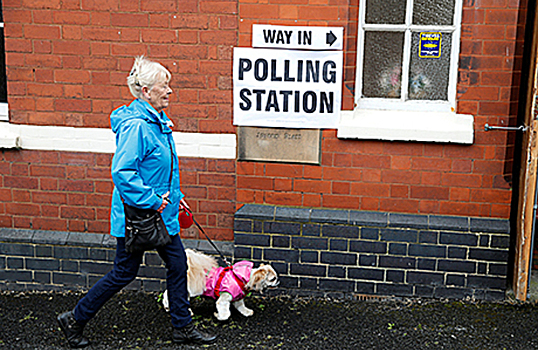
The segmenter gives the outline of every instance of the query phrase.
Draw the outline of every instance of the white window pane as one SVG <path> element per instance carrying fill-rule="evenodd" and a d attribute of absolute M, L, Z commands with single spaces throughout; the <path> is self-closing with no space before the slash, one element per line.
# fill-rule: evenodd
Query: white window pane
<path fill-rule="evenodd" d="M 412 35 L 411 57 L 408 90 L 408 99 L 413 100 L 448 100 L 448 84 L 450 68 L 450 64 L 452 33 L 440 33 L 440 47 L 437 48 L 433 47 L 431 52 L 420 51 L 419 48 L 421 33 L 415 31 Z M 423 35 L 423 44 L 429 42 L 424 40 L 427 36 Z M 439 33 L 422 33 L 425 34 L 435 34 L 439 35 Z M 434 46 L 430 42 L 429 46 Z M 428 46 L 424 49 L 428 50 Z M 435 52 L 436 49 L 440 51 Z"/>
<path fill-rule="evenodd" d="M 414 0 L 413 7 L 413 24 L 418 25 L 453 25 L 455 4 L 455 0 Z"/>
<path fill-rule="evenodd" d="M 366 5 L 366 9 L 365 20 L 367 24 L 404 24 L 405 22 L 406 0 L 367 0 Z"/>
<path fill-rule="evenodd" d="M 398 32 L 383 32 L 367 31 L 365 33 L 363 71 L 363 83 L 362 87 L 363 97 L 386 98 L 399 98 L 401 95 L 401 85 L 402 63 L 404 39 L 404 33 Z"/>

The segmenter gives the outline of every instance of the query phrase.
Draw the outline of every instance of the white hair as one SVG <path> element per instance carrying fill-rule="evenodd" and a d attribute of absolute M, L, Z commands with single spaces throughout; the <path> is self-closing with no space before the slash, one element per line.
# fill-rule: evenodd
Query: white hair
<path fill-rule="evenodd" d="M 135 58 L 133 66 L 127 79 L 127 83 L 131 93 L 136 98 L 140 98 L 142 89 L 145 86 L 151 89 L 156 84 L 160 82 L 169 82 L 171 78 L 171 73 L 163 66 L 159 63 L 150 60 L 141 55 Z"/>

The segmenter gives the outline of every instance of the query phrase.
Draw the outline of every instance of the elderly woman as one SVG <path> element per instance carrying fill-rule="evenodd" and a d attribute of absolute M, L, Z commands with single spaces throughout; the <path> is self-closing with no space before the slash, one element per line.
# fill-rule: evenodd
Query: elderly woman
<path fill-rule="evenodd" d="M 96 314 L 106 301 L 136 278 L 144 253 L 128 253 L 125 248 L 125 218 L 122 200 L 129 205 L 146 209 L 154 209 L 160 212 L 166 227 L 171 237 L 172 243 L 157 249 L 167 268 L 167 287 L 169 294 L 171 320 L 173 327 L 173 342 L 181 344 L 210 344 L 216 340 L 216 336 L 211 336 L 196 330 L 190 316 L 187 286 L 187 263 L 184 248 L 179 236 L 180 227 L 178 221 L 179 205 L 186 205 L 180 187 L 179 167 L 171 130 L 172 123 L 163 110 L 169 105 L 169 97 L 172 92 L 169 83 L 171 76 L 170 72 L 160 64 L 137 56 L 127 81 L 130 90 L 135 99 L 130 105 L 121 107 L 112 112 L 111 117 L 112 130 L 116 135 L 116 152 L 113 158 L 111 171 L 114 184 L 111 213 L 111 234 L 117 238 L 117 248 L 113 269 L 95 284 L 85 297 L 81 299 L 73 310 L 58 316 L 58 322 L 69 343 L 72 348 L 82 348 L 90 344 L 88 339 L 83 336 L 83 328 Z"/>

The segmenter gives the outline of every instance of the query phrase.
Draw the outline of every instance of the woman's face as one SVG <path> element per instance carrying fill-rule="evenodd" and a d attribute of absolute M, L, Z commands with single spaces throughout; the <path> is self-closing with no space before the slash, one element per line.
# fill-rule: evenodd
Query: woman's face
<path fill-rule="evenodd" d="M 173 91 L 169 86 L 169 82 L 165 81 L 154 84 L 152 88 L 147 90 L 146 95 L 147 93 L 147 101 L 160 113 L 164 109 L 168 107 L 169 103 L 169 96 Z"/>

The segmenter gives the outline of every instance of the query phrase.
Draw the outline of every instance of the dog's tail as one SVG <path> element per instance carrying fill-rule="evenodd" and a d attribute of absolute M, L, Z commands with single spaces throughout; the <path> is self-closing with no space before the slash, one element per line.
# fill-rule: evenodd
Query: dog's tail
<path fill-rule="evenodd" d="M 202 295 L 205 290 L 206 276 L 212 269 L 218 267 L 218 263 L 214 257 L 201 253 L 191 249 L 185 249 L 187 258 L 188 268 L 187 274 L 188 280 L 188 288 L 189 296 L 192 297 Z"/>

